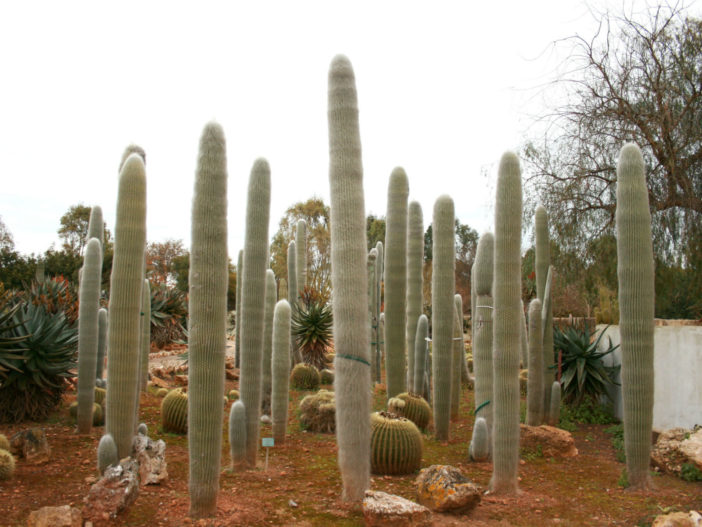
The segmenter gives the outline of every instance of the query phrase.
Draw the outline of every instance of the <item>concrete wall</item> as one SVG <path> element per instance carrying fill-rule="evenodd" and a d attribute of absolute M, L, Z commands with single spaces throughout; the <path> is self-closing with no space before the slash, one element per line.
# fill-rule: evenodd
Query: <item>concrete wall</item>
<path fill-rule="evenodd" d="M 691 428 L 696 424 L 702 425 L 702 326 L 657 326 L 654 331 L 654 357 L 655 379 L 653 421 L 654 430 L 660 431 L 676 427 Z M 616 386 L 611 394 L 615 402 L 614 409 L 616 417 L 622 419 L 621 388 Z M 605 345 L 608 336 L 614 344 L 620 344 L 619 326 L 609 326 L 601 343 Z M 605 359 L 612 358 L 606 365 L 621 364 L 621 351 L 619 348 Z M 604 329 L 606 325 L 597 325 L 598 331 Z"/>

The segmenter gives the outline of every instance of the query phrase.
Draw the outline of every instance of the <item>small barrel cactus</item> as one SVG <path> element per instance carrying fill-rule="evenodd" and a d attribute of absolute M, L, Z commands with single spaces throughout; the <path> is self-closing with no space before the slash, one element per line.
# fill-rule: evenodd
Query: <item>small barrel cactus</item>
<path fill-rule="evenodd" d="M 228 398 L 230 401 L 234 401 L 239 400 L 240 396 L 239 391 L 234 389 L 233 389 L 228 392 Z"/>
<path fill-rule="evenodd" d="M 102 436 L 99 442 L 97 450 L 97 455 L 98 469 L 101 474 L 111 465 L 119 464 L 119 458 L 116 444 L 112 435 L 108 433 Z"/>
<path fill-rule="evenodd" d="M 488 429 L 486 419 L 482 417 L 478 417 L 475 421 L 472 438 L 469 449 L 469 456 L 471 460 L 479 462 L 488 460 L 490 453 Z"/>
<path fill-rule="evenodd" d="M 15 460 L 13 456 L 9 451 L 0 448 L 0 481 L 10 479 L 14 473 L 15 467 Z"/>
<path fill-rule="evenodd" d="M 293 388 L 299 390 L 315 390 L 319 388 L 320 382 L 320 375 L 318 371 L 314 366 L 303 363 L 298 363 L 293 369 L 290 376 L 290 381 Z"/>
<path fill-rule="evenodd" d="M 161 405 L 161 417 L 162 427 L 165 432 L 169 432 L 181 434 L 187 433 L 188 427 L 188 397 L 186 392 L 181 388 L 176 388 L 168 393 L 164 398 Z"/>
<path fill-rule="evenodd" d="M 421 430 L 425 430 L 431 420 L 432 414 L 431 406 L 429 404 L 423 397 L 415 393 L 406 392 L 397 395 L 396 398 L 402 400 L 405 404 L 403 411 L 402 416 L 410 420 Z"/>
<path fill-rule="evenodd" d="M 157 390 L 156 394 L 157 396 L 162 398 L 166 396 L 169 392 L 170 391 L 166 388 L 161 388 Z"/>
<path fill-rule="evenodd" d="M 405 403 L 403 400 L 396 397 L 392 397 L 387 401 L 388 412 L 400 417 L 404 417 L 404 413 Z"/>
<path fill-rule="evenodd" d="M 104 423 L 104 410 L 100 403 L 94 402 L 92 410 L 92 426 L 102 426 Z M 72 403 L 69 407 L 69 411 L 71 416 L 77 419 L 78 407 L 77 401 Z"/>
<path fill-rule="evenodd" d="M 326 390 L 320 390 L 319 392 L 307 396 L 303 398 L 300 404 L 300 423 L 303 429 L 314 432 L 327 433 L 334 433 L 336 424 L 335 421 L 336 409 L 336 405 L 334 392 Z"/>
<path fill-rule="evenodd" d="M 94 392 L 94 402 L 104 406 L 106 398 L 106 392 L 105 388 L 95 387 Z"/>
<path fill-rule="evenodd" d="M 231 466 L 231 471 L 237 471 L 245 468 L 247 464 L 246 457 L 246 413 L 244 404 L 241 400 L 237 400 L 231 407 L 229 419 L 229 435 L 230 449 L 232 461 Z"/>
<path fill-rule="evenodd" d="M 323 369 L 320 373 L 320 383 L 323 385 L 332 385 L 334 381 L 334 373 L 332 370 L 328 369 Z"/>
<path fill-rule="evenodd" d="M 376 412 L 371 415 L 371 470 L 373 474 L 388 475 L 397 475 L 413 473 L 419 469 L 421 464 L 423 446 L 421 433 L 414 423 L 408 419 L 384 412 Z"/>
<path fill-rule="evenodd" d="M 10 443 L 6 436 L 4 434 L 0 434 L 0 449 L 3 450 L 10 450 Z"/>

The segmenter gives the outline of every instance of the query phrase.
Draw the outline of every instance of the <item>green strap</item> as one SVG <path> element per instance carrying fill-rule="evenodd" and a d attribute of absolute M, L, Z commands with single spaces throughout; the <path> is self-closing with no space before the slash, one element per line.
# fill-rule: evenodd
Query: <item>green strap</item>
<path fill-rule="evenodd" d="M 343 358 L 356 361 L 365 364 L 370 367 L 371 365 L 369 362 L 362 358 L 349 355 L 341 354 L 337 354 L 334 356 L 341 358 Z"/>
<path fill-rule="evenodd" d="M 476 414 L 483 408 L 489 404 L 490 404 L 490 400 L 487 400 L 478 406 L 474 412 L 474 415 L 478 415 Z"/>

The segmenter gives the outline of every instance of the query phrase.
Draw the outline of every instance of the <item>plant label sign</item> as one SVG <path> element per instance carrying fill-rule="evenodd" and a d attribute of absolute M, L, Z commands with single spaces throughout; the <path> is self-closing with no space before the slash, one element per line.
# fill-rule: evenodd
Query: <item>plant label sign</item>
<path fill-rule="evenodd" d="M 274 438 L 262 438 L 262 446 L 265 447 L 274 447 Z"/>

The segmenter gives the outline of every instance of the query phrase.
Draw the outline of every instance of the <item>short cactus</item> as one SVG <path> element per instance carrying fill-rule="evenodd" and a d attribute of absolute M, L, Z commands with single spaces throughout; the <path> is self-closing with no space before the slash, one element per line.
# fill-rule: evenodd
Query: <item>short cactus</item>
<path fill-rule="evenodd" d="M 423 397 L 415 393 L 409 393 L 405 392 L 396 396 L 397 399 L 401 400 L 405 403 L 402 412 L 402 416 L 412 421 L 420 430 L 425 430 L 431 421 L 432 413 L 431 407 Z"/>
<path fill-rule="evenodd" d="M 108 433 L 102 436 L 99 442 L 97 450 L 97 459 L 98 469 L 101 475 L 109 466 L 119 464 L 119 458 L 116 444 L 112 435 Z"/>
<path fill-rule="evenodd" d="M 137 434 L 145 436 L 148 436 L 148 428 L 146 424 L 141 422 L 137 428 Z"/>
<path fill-rule="evenodd" d="M 0 448 L 0 481 L 7 480 L 11 478 L 14 473 L 15 469 L 15 460 L 13 456 L 9 451 Z"/>
<path fill-rule="evenodd" d="M 414 362 L 415 368 L 413 393 L 424 393 L 425 379 L 427 374 L 426 370 L 427 360 L 427 350 L 428 324 L 428 319 L 426 315 L 422 314 L 418 318 L 415 335 L 414 350 L 415 358 Z"/>
<path fill-rule="evenodd" d="M 551 388 L 551 393 L 549 409 L 548 424 L 555 427 L 558 423 L 560 418 L 561 392 L 561 384 L 557 381 L 553 381 Z"/>
<path fill-rule="evenodd" d="M 238 390 L 233 389 L 229 391 L 227 396 L 230 401 L 234 401 L 239 400 L 240 396 L 240 394 Z"/>
<path fill-rule="evenodd" d="M 170 391 L 166 388 L 160 388 L 156 391 L 156 395 L 159 397 L 165 397 L 169 392 Z"/>
<path fill-rule="evenodd" d="M 300 424 L 302 428 L 313 432 L 326 433 L 334 433 L 336 426 L 336 405 L 334 392 L 326 390 L 321 390 L 315 394 L 308 395 L 303 398 L 300 404 Z"/>
<path fill-rule="evenodd" d="M 162 429 L 166 432 L 170 432 L 180 434 L 185 434 L 188 430 L 188 394 L 181 388 L 177 388 L 170 391 L 163 399 L 161 405 L 161 419 Z"/>
<path fill-rule="evenodd" d="M 290 375 L 290 382 L 293 388 L 299 390 L 314 390 L 318 389 L 321 381 L 319 371 L 314 366 L 304 363 L 298 363 L 293 369 Z"/>
<path fill-rule="evenodd" d="M 469 458 L 473 461 L 480 462 L 488 460 L 490 455 L 489 438 L 487 423 L 486 419 L 482 417 L 477 417 L 474 424 L 473 433 L 469 449 Z"/>
<path fill-rule="evenodd" d="M 400 475 L 414 473 L 420 468 L 423 448 L 421 433 L 414 423 L 408 419 L 384 412 L 376 412 L 371 415 L 372 434 L 371 439 L 371 473 L 382 475 Z"/>
<path fill-rule="evenodd" d="M 320 384 L 323 385 L 332 385 L 334 381 L 334 373 L 332 370 L 328 369 L 323 369 L 320 373 Z"/>
<path fill-rule="evenodd" d="M 4 434 L 0 434 L 0 449 L 3 450 L 10 450 L 10 443 L 6 436 Z"/>
<path fill-rule="evenodd" d="M 247 467 L 246 448 L 246 433 L 247 429 L 246 422 L 246 411 L 242 400 L 237 400 L 231 407 L 229 419 L 229 437 L 231 457 L 231 471 L 237 471 Z"/>

